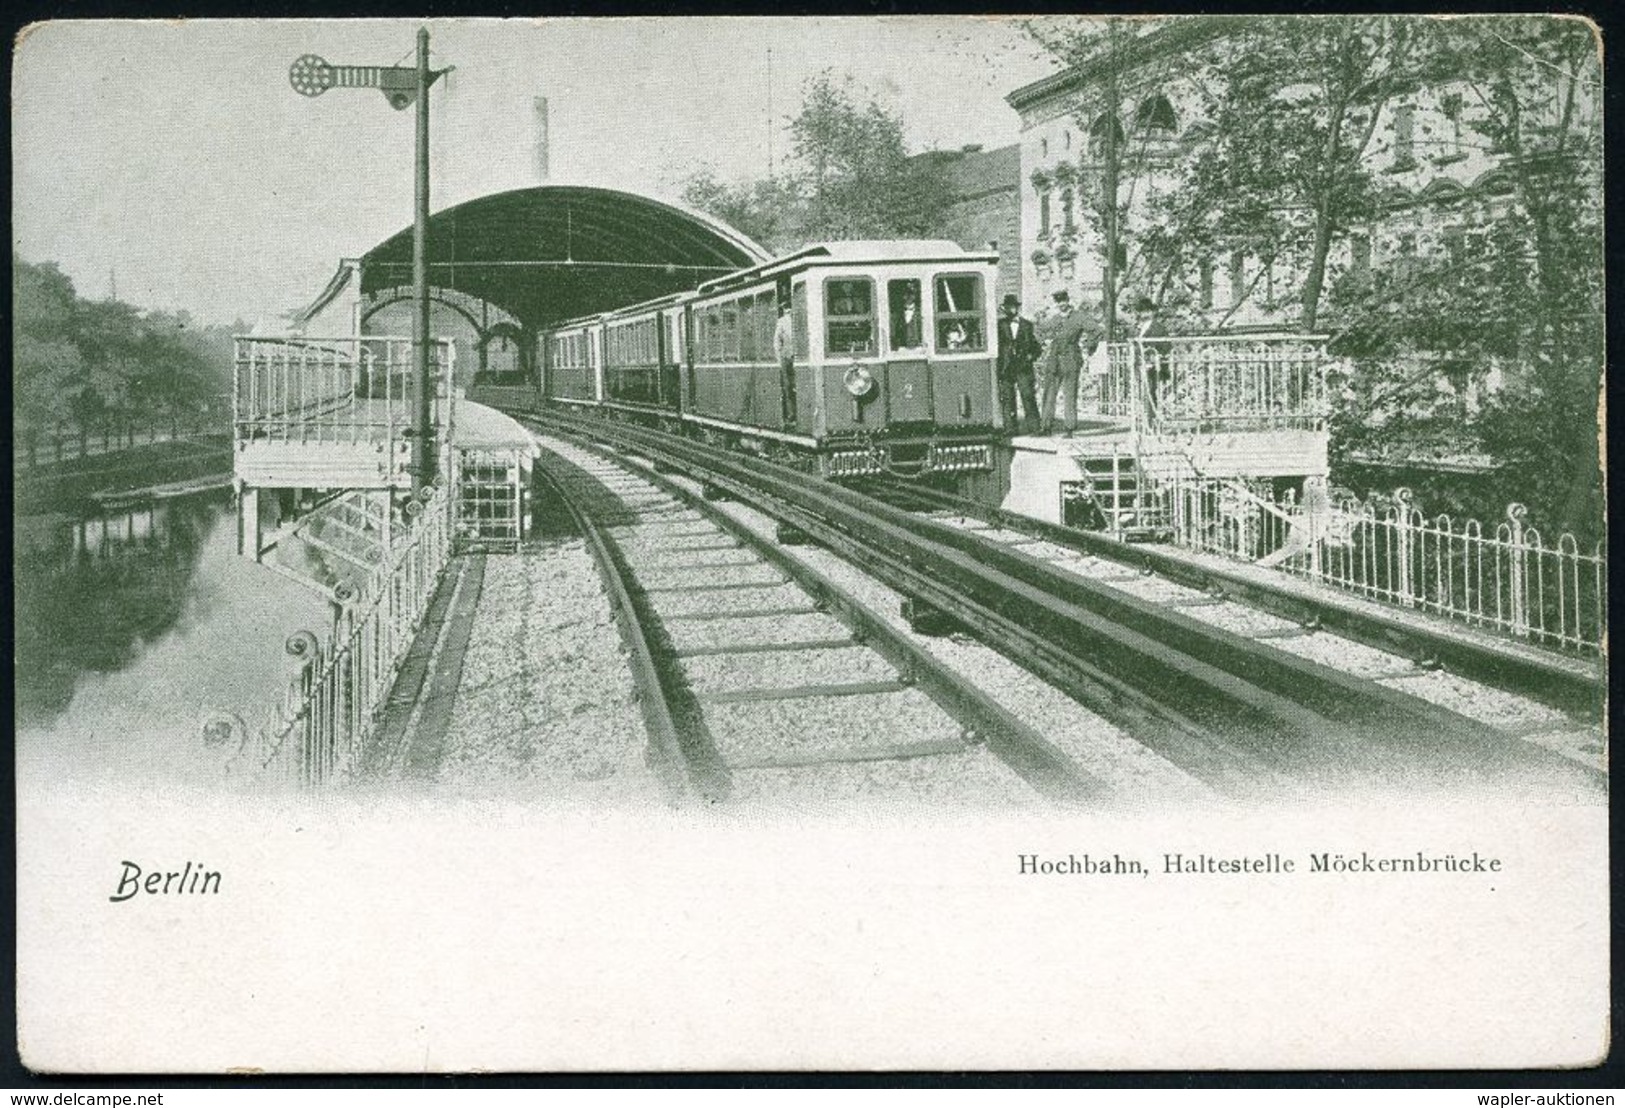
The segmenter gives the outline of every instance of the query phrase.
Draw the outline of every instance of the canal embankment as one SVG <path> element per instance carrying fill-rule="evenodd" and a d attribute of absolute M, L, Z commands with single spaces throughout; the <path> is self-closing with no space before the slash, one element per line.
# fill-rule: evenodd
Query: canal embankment
<path fill-rule="evenodd" d="M 224 431 L 219 433 L 145 443 L 126 448 L 14 469 L 14 515 L 20 517 L 93 511 L 110 498 L 116 497 L 127 503 L 150 497 L 156 499 L 180 487 L 189 492 L 228 485 L 232 471 L 231 437 Z"/>

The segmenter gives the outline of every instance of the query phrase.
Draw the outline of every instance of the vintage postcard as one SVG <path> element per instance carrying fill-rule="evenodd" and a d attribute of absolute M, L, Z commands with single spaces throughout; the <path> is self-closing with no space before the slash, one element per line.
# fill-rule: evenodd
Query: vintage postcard
<path fill-rule="evenodd" d="M 47 21 L 13 43 L 13 407 L 18 1050 L 37 1072 L 79 1074 L 782 1070 L 1239 1069 L 1591 1067 L 1610 1051 L 1603 439 L 1602 39 L 1593 24 L 1563 16 Z"/>

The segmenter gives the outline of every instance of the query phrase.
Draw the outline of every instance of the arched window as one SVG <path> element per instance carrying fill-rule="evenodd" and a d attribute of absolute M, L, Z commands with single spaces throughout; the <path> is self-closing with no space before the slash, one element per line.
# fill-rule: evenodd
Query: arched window
<path fill-rule="evenodd" d="M 1063 150 L 1070 150 L 1071 146 L 1071 137 L 1070 130 L 1065 130 L 1063 133 Z"/>
<path fill-rule="evenodd" d="M 1108 132 L 1120 148 L 1125 138 L 1125 133 L 1119 121 L 1108 115 L 1102 114 L 1092 124 L 1090 130 L 1089 149 L 1092 156 L 1098 157 L 1105 154 Z"/>
<path fill-rule="evenodd" d="M 1047 157 L 1048 153 L 1048 141 L 1046 137 L 1041 137 L 1040 142 L 1040 153 L 1042 157 Z"/>
<path fill-rule="evenodd" d="M 1136 124 L 1139 129 L 1172 132 L 1177 131 L 1177 118 L 1169 100 L 1161 94 L 1155 94 L 1141 101 L 1136 112 Z"/>

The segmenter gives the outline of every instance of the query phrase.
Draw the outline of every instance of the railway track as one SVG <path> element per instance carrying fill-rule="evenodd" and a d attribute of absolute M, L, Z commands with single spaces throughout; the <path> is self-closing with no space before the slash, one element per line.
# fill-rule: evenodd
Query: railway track
<path fill-rule="evenodd" d="M 1553 707 L 1585 724 L 1599 724 L 1605 697 L 1601 666 L 1463 632 L 1452 634 L 1425 620 L 1402 620 L 1351 598 L 1344 602 L 1274 582 L 1261 582 L 1257 576 L 1158 544 L 1124 542 L 1104 534 L 1056 525 L 992 507 L 914 482 L 878 479 L 853 486 L 895 507 L 968 527 L 999 543 L 1061 552 L 1053 557 L 1075 569 L 1122 581 L 1129 572 L 1164 582 L 1163 592 L 1172 600 L 1225 600 L 1265 615 L 1257 626 L 1289 638 L 1289 628 L 1323 630 L 1389 656 L 1378 668 L 1416 662 L 1421 670 L 1444 669 L 1506 693 Z"/>
<path fill-rule="evenodd" d="M 711 494 L 737 497 L 780 521 L 781 535 L 812 538 L 903 593 L 921 624 L 939 621 L 973 629 L 979 637 L 1120 727 L 1171 763 L 1223 793 L 1247 795 L 1355 785 L 1450 786 L 1542 776 L 1585 788 L 1601 784 L 1602 774 L 1491 726 L 1366 677 L 1302 658 L 1247 634 L 1198 619 L 1192 610 L 1224 603 L 1217 597 L 1180 598 L 1183 603 L 1135 594 L 1121 574 L 1082 575 L 1055 563 L 1041 542 L 1012 543 L 935 517 L 885 504 L 855 490 L 810 481 L 787 470 L 652 431 L 546 415 L 542 426 L 611 441 L 703 480 Z"/>
<path fill-rule="evenodd" d="M 658 476 L 564 444 L 554 444 L 538 465 L 565 505 L 599 565 L 627 651 L 650 741 L 649 758 L 673 799 L 712 802 L 766 800 L 791 795 L 887 794 L 954 805 L 1050 801 L 1085 805 L 1109 792 L 1036 732 L 955 676 L 834 584 Z"/>

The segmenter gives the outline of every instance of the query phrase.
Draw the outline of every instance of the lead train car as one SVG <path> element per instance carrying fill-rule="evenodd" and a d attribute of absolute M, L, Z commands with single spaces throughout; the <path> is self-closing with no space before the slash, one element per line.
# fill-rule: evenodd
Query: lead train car
<path fill-rule="evenodd" d="M 710 441 L 739 446 L 836 478 L 884 473 L 951 473 L 991 469 L 993 441 L 1002 428 L 994 377 L 996 255 L 969 253 L 949 241 L 831 242 L 706 283 L 695 291 L 565 323 L 539 336 L 544 402 L 604 409 L 683 429 Z M 780 303 L 789 305 L 789 332 L 776 337 Z M 789 352 L 787 368 L 777 354 Z"/>

